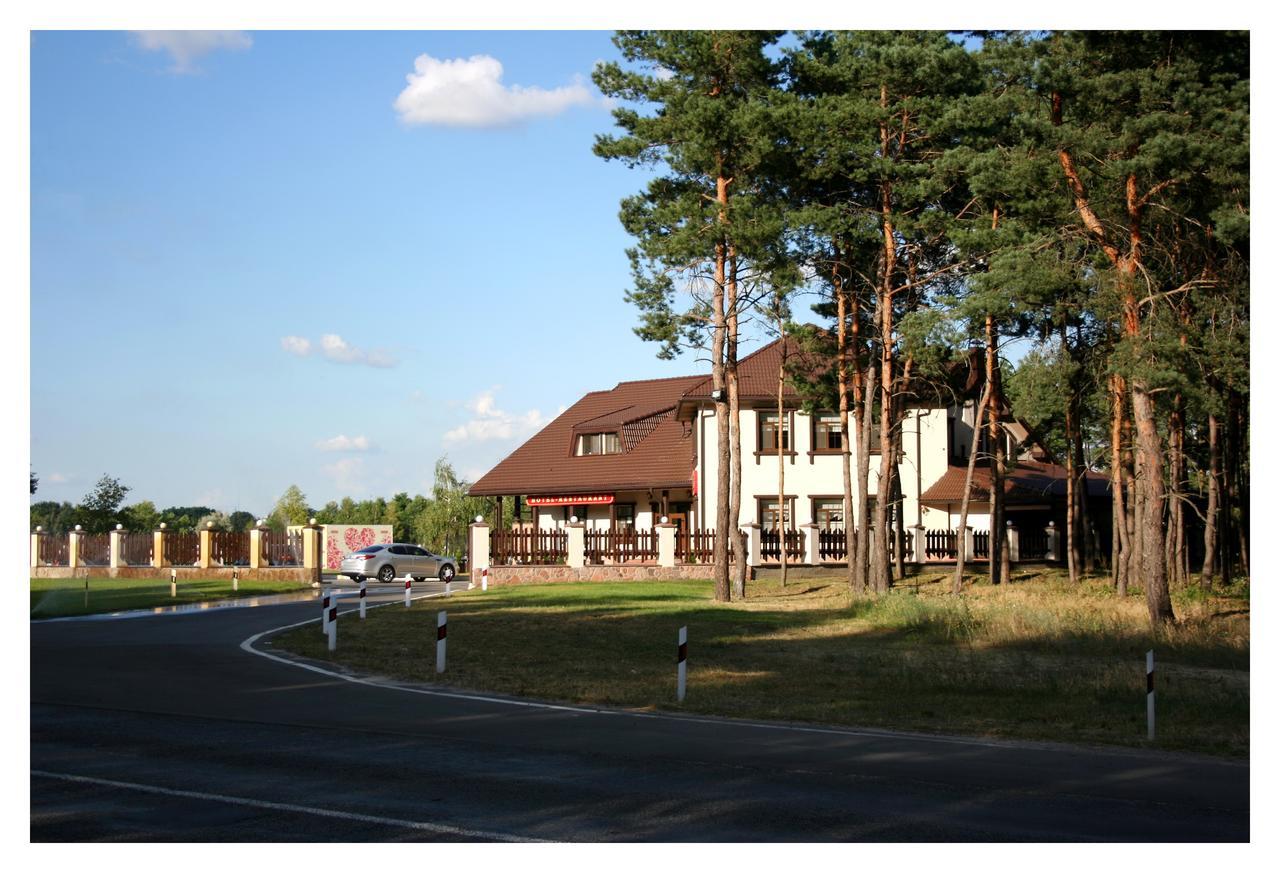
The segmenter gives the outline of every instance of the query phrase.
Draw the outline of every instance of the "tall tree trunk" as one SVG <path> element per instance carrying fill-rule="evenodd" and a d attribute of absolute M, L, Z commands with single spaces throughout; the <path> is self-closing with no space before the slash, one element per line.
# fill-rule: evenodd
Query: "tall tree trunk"
<path fill-rule="evenodd" d="M 962 593 L 966 557 L 965 550 L 964 533 L 967 528 L 969 504 L 977 456 L 977 437 L 981 431 L 983 414 L 988 407 L 988 397 L 991 390 L 991 384 L 988 380 L 984 386 L 982 396 L 975 410 L 975 420 L 973 429 L 974 439 L 968 458 L 957 536 L 956 562 L 953 579 L 953 593 L 958 594 Z M 923 548 L 923 544 L 917 544 L 917 548 Z"/>
<path fill-rule="evenodd" d="M 986 348 L 985 352 L 986 380 L 993 387 L 988 393 L 988 437 L 992 454 L 989 526 L 989 573 L 991 584 L 997 585 L 1001 584 L 1003 568 L 1004 498 L 1005 443 L 998 413 L 999 393 L 996 342 L 993 314 L 987 313 L 985 328 Z"/>
<path fill-rule="evenodd" d="M 1142 528 L 1143 567 L 1149 614 L 1152 625 L 1171 623 L 1174 619 L 1168 586 L 1163 550 L 1163 520 L 1164 514 L 1162 462 L 1163 454 L 1155 420 L 1154 402 L 1143 382 L 1135 379 L 1133 383 L 1133 404 L 1136 429 L 1142 498 L 1142 515 L 1138 520 Z"/>
<path fill-rule="evenodd" d="M 870 358 L 863 388 L 861 429 L 858 435 L 858 482 L 860 501 L 858 516 L 857 547 L 856 563 L 862 580 L 861 593 L 866 593 L 872 586 L 870 567 L 872 546 L 871 541 L 871 528 L 872 522 L 869 498 L 870 450 L 872 429 L 874 396 L 877 389 L 877 366 L 874 358 Z"/>
<path fill-rule="evenodd" d="M 728 251 L 728 285 L 726 290 L 728 335 L 726 346 L 726 372 L 728 389 L 731 455 L 730 498 L 730 542 L 739 542 L 738 532 L 741 528 L 741 508 L 742 450 L 740 405 L 739 401 L 738 356 L 739 321 L 737 276 L 738 264 L 735 249 L 730 245 Z M 745 600 L 746 556 L 739 547 L 732 550 L 734 596 Z"/>
<path fill-rule="evenodd" d="M 1218 518 L 1219 508 L 1219 481 L 1221 473 L 1219 426 L 1218 417 L 1211 413 L 1208 420 L 1208 441 L 1209 461 L 1208 490 L 1204 534 L 1204 559 L 1200 574 L 1200 585 L 1206 589 L 1211 588 L 1216 554 Z"/>
<path fill-rule="evenodd" d="M 1113 524 L 1113 543 L 1118 543 L 1119 549 L 1112 552 L 1112 575 L 1117 594 L 1122 598 L 1127 596 L 1129 577 L 1129 566 L 1132 544 L 1130 539 L 1126 496 L 1132 495 L 1125 477 L 1123 426 L 1126 416 L 1126 392 L 1122 376 L 1111 374 L 1110 379 L 1112 416 L 1111 421 L 1111 465 Z"/>
<path fill-rule="evenodd" d="M 880 446 L 881 454 L 871 557 L 871 577 L 877 593 L 886 593 L 889 587 L 887 522 L 893 460 L 892 439 L 894 378 L 893 281 L 897 260 L 897 246 L 892 211 L 892 183 L 886 180 L 880 185 L 882 246 L 877 304 L 880 362 Z M 880 124 L 881 155 L 886 158 L 890 153 L 890 132 L 887 124 L 883 120 Z M 888 88 L 881 84 L 881 107 L 888 106 Z"/>
<path fill-rule="evenodd" d="M 845 542 L 845 556 L 850 590 L 856 592 L 865 587 L 865 572 L 860 580 L 857 570 L 856 552 L 855 517 L 853 509 L 852 468 L 851 454 L 853 441 L 850 429 L 849 400 L 849 345 L 847 333 L 848 300 L 838 266 L 839 258 L 837 253 L 837 265 L 833 270 L 833 285 L 837 307 L 837 364 L 838 400 L 841 435 L 841 460 L 842 466 L 843 510 L 842 514 Z M 855 358 L 854 367 L 858 367 L 859 363 Z"/>
<path fill-rule="evenodd" d="M 1077 473 L 1074 447 L 1076 423 L 1074 413 L 1074 396 L 1069 392 L 1065 408 L 1065 433 L 1068 444 L 1066 455 L 1067 466 L 1066 489 L 1066 523 L 1067 545 L 1066 551 L 1069 583 L 1078 584 L 1080 576 L 1080 553 L 1078 531 L 1077 504 Z"/>
<path fill-rule="evenodd" d="M 728 404 L 722 400 L 715 403 L 717 434 L 717 453 L 715 571 L 714 589 L 716 601 L 727 602 L 730 598 L 729 548 L 730 516 L 730 482 L 731 468 L 730 445 L 730 420 Z M 726 240 L 717 241 L 715 249 L 714 281 L 712 314 L 714 327 L 712 357 L 712 388 L 723 398 L 728 390 L 725 360 L 728 329 L 727 325 L 725 293 L 726 281 Z M 720 205 L 722 222 L 727 208 L 727 178 L 720 176 L 717 180 L 717 195 Z"/>
<path fill-rule="evenodd" d="M 1076 439 L 1072 447 L 1077 475 L 1076 493 L 1077 497 L 1077 512 L 1083 543 L 1083 572 L 1094 573 L 1097 569 L 1099 545 L 1089 501 L 1088 468 L 1085 462 L 1084 454 L 1083 435 L 1080 420 L 1080 412 L 1077 396 Z"/>
<path fill-rule="evenodd" d="M 782 587 L 786 587 L 788 562 L 786 528 L 782 521 L 786 516 L 785 473 L 785 460 L 782 436 L 785 412 L 783 395 L 786 373 L 787 350 L 780 299 L 777 311 L 777 328 L 780 339 L 781 352 L 777 386 L 777 404 L 778 426 L 776 442 L 778 467 L 778 505 L 780 524 L 780 578 Z M 789 433 L 789 439 L 794 441 L 794 435 Z M 790 524 L 794 525 L 795 519 L 789 519 Z"/>

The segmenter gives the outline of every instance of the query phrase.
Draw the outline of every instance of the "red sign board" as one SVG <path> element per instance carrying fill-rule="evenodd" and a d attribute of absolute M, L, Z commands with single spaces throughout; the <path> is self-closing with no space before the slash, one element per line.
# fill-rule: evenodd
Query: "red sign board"
<path fill-rule="evenodd" d="M 529 496 L 525 502 L 530 506 L 555 506 L 578 505 L 608 505 L 614 502 L 614 494 L 593 494 L 585 495 L 543 496 L 545 497 Z"/>

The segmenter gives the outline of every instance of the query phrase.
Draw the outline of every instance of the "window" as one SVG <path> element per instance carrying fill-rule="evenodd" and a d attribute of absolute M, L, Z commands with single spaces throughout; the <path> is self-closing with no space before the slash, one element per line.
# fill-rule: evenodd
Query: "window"
<path fill-rule="evenodd" d="M 577 455 L 582 456 L 620 453 L 620 441 L 616 432 L 607 432 L 603 433 L 583 434 L 578 437 Z"/>
<path fill-rule="evenodd" d="M 779 436 L 779 415 L 775 412 L 758 412 L 758 444 L 760 452 L 777 451 L 779 445 L 778 441 L 780 437 L 783 450 L 790 450 L 789 415 L 783 417 Z"/>
<path fill-rule="evenodd" d="M 765 530 L 777 530 L 779 523 L 778 499 L 763 498 L 758 500 L 760 523 Z M 782 524 L 789 530 L 792 525 L 792 517 L 791 508 L 792 500 L 788 499 L 781 518 Z"/>
<path fill-rule="evenodd" d="M 625 528 L 634 528 L 635 522 L 635 504 L 614 504 L 614 522 L 616 527 L 620 529 Z"/>
<path fill-rule="evenodd" d="M 813 417 L 813 451 L 818 452 L 839 452 L 843 447 L 842 432 L 840 424 L 840 416 L 836 414 L 820 414 Z"/>
<path fill-rule="evenodd" d="M 844 510 L 842 498 L 832 499 L 814 499 L 814 520 L 821 530 L 844 529 Z"/>

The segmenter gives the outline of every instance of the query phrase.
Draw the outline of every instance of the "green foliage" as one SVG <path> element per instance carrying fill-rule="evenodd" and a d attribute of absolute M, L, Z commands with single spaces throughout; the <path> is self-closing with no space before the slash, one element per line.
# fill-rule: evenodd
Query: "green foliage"
<path fill-rule="evenodd" d="M 297 486 L 291 484 L 277 501 L 267 520 L 268 526 L 275 530 L 282 530 L 291 525 L 304 525 L 308 523 L 310 516 L 310 511 L 305 496 Z"/>
<path fill-rule="evenodd" d="M 121 522 L 126 530 L 137 532 L 153 531 L 157 528 L 162 519 L 161 515 L 151 501 L 141 501 L 125 508 L 122 512 Z"/>
<path fill-rule="evenodd" d="M 117 514 L 130 488 L 115 478 L 103 475 L 88 494 L 83 499 L 80 508 L 84 529 L 91 533 L 102 533 L 112 528 L 117 521 Z"/>
<path fill-rule="evenodd" d="M 82 523 L 80 510 L 69 502 L 42 501 L 32 504 L 29 511 L 30 531 L 34 532 L 38 525 L 44 531 L 56 534 L 64 533 L 74 528 L 75 524 Z"/>

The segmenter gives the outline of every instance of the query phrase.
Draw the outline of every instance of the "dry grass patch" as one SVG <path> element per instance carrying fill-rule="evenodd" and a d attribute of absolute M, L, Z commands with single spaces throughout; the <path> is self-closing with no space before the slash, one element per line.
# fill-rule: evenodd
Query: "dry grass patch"
<path fill-rule="evenodd" d="M 1022 573 L 1004 587 L 976 583 L 961 598 L 949 595 L 950 575 L 930 574 L 913 578 L 884 597 L 853 597 L 841 580 L 796 579 L 784 589 L 774 580 L 755 581 L 743 603 L 716 604 L 707 581 L 506 587 L 371 611 L 363 624 L 352 615 L 341 618 L 337 660 L 353 669 L 434 683 L 435 611 L 449 610 L 449 669 L 443 680 L 452 686 L 555 700 L 760 718 L 1082 742 L 1145 745 L 1144 652 L 1154 646 L 1159 661 L 1159 747 L 1240 756 L 1248 752 L 1248 591 L 1212 596 L 1179 593 L 1180 624 L 1152 635 L 1140 593 L 1120 601 L 1101 579 L 1070 588 L 1058 573 Z M 683 706 L 674 702 L 676 630 L 681 624 L 690 627 L 689 694 Z M 282 635 L 274 644 L 309 657 L 329 659 L 320 630 L 311 625 Z"/>

